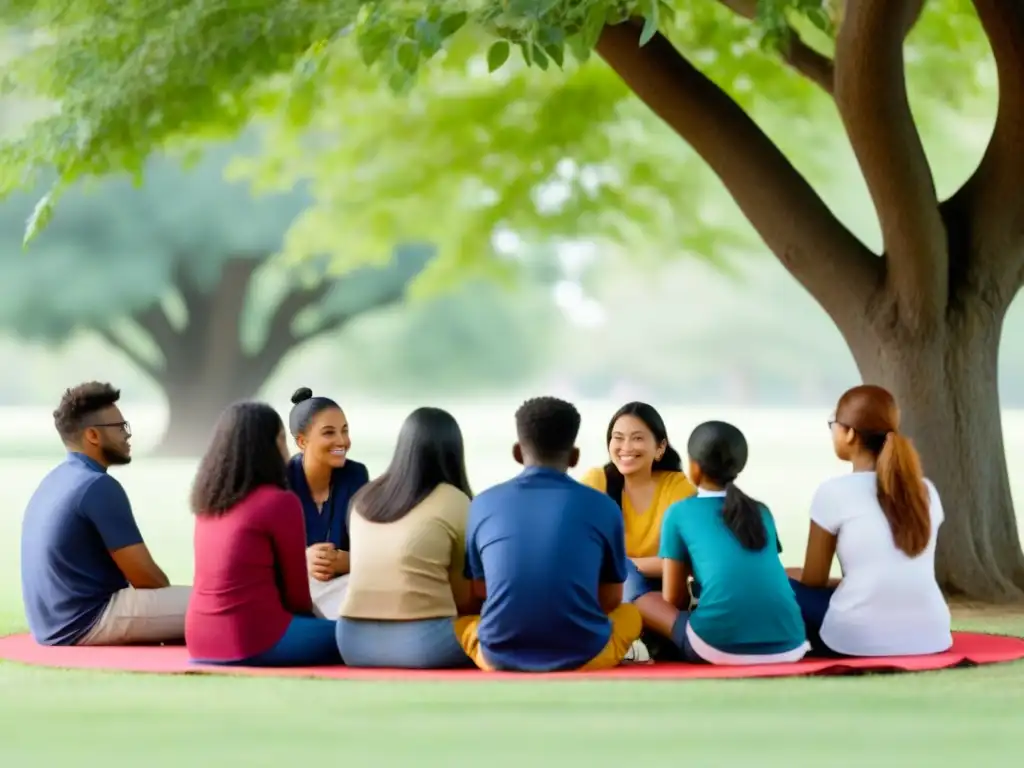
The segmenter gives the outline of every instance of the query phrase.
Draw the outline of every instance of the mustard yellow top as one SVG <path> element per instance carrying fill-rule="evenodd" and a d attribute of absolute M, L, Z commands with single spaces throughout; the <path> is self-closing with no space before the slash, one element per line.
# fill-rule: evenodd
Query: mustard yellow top
<path fill-rule="evenodd" d="M 624 522 L 626 555 L 631 558 L 654 557 L 658 555 L 662 522 L 666 510 L 674 503 L 694 495 L 696 491 L 683 472 L 655 472 L 653 476 L 656 486 L 651 506 L 646 510 L 639 512 L 635 511 L 628 496 L 624 491 L 622 498 L 622 507 Z M 603 469 L 599 467 L 588 470 L 579 481 L 603 493 L 607 492 L 606 481 Z"/>

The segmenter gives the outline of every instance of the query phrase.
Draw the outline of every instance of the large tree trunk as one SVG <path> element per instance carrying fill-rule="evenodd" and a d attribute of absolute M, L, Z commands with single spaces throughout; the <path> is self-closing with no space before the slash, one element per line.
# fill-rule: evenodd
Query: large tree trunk
<path fill-rule="evenodd" d="M 864 380 L 890 388 L 903 408 L 905 430 L 916 442 L 927 472 L 939 489 L 947 516 L 939 541 L 937 576 L 947 590 L 973 599 L 997 602 L 1024 599 L 1024 561 L 1009 489 L 997 393 L 998 346 L 1004 314 L 1024 282 L 1024 198 L 1019 194 L 1024 165 L 1024 4 L 1002 0 L 972 0 L 996 58 L 1000 102 L 990 142 L 977 170 L 953 197 L 941 204 L 909 105 L 903 61 L 903 41 L 921 14 L 924 0 L 845 0 L 832 63 L 790 46 L 787 62 L 833 97 L 874 205 L 882 235 L 883 253 L 873 253 L 836 218 L 810 185 L 737 103 L 706 77 L 660 33 L 641 48 L 642 23 L 635 21 L 604 28 L 597 50 L 637 95 L 709 164 L 769 249 L 835 321 L 852 349 Z M 725 5 L 749 17 L 757 10 L 748 0 L 721 0 Z"/>
<path fill-rule="evenodd" d="M 168 420 L 165 432 L 156 450 L 157 455 L 172 458 L 192 458 L 200 455 L 204 452 L 217 421 L 225 408 L 233 402 L 254 397 L 263 383 L 238 379 L 219 381 L 207 370 L 203 370 L 195 364 L 182 372 L 192 379 L 188 385 L 178 384 L 165 387 L 168 409 Z M 226 354 L 236 355 L 238 350 L 226 350 Z"/>
<path fill-rule="evenodd" d="M 902 431 L 911 436 L 922 458 L 925 474 L 935 483 L 941 497 L 946 519 L 940 531 L 937 558 L 937 576 L 946 593 L 994 602 L 1018 601 L 1024 588 L 1024 565 L 1011 496 L 1003 443 L 997 380 L 997 363 L 1002 316 L 976 299 L 968 308 L 952 314 L 938 331 L 922 335 L 908 334 L 901 329 L 867 329 L 847 337 L 864 381 L 883 386 L 895 394 L 902 410 Z"/>

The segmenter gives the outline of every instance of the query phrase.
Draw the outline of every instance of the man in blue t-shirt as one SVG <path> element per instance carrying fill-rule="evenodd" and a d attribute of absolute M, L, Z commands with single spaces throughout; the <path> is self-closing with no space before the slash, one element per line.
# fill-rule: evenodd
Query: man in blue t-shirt
<path fill-rule="evenodd" d="M 622 604 L 623 584 L 626 578 L 623 518 L 618 507 L 608 496 L 577 482 L 565 474 L 580 458 L 575 444 L 581 417 L 572 404 L 548 397 L 526 401 L 516 413 L 518 440 L 513 449 L 514 460 L 526 467 L 521 474 L 478 495 L 471 503 L 466 540 L 466 577 L 472 580 L 475 594 L 483 601 L 481 615 L 462 618 L 456 623 L 456 633 L 467 654 L 481 669 L 535 672 L 609 668 L 642 653 L 637 642 L 643 626 L 639 612 L 632 604 Z"/>
<path fill-rule="evenodd" d="M 108 384 L 92 382 L 67 390 L 53 415 L 57 432 L 69 452 L 67 458 L 44 478 L 28 503 L 24 516 L 21 543 L 21 570 L 23 599 L 30 631 L 37 642 L 46 645 L 110 645 L 184 641 L 184 620 L 191 589 L 173 586 L 153 560 L 139 530 L 124 488 L 106 472 L 109 466 L 129 464 L 131 430 L 116 404 L 121 393 Z"/>

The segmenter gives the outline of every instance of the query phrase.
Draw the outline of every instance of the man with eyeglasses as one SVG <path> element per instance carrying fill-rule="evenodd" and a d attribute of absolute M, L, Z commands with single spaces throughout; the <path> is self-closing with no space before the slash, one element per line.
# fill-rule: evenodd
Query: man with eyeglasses
<path fill-rule="evenodd" d="M 120 483 L 106 472 L 109 467 L 131 463 L 130 428 L 117 405 L 121 393 L 107 383 L 89 382 L 67 390 L 53 415 L 55 427 L 68 452 L 67 459 L 44 478 L 30 500 L 23 521 L 21 548 L 22 591 L 29 627 L 36 641 L 45 645 L 122 645 L 140 643 L 183 643 L 185 615 L 192 588 L 173 586 L 153 559 L 138 528 L 128 497 Z"/>

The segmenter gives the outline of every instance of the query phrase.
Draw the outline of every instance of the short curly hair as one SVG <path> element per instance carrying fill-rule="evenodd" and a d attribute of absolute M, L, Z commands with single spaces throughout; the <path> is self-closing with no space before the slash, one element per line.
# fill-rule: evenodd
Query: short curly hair
<path fill-rule="evenodd" d="M 581 423 L 581 417 L 577 409 L 570 403 L 554 397 L 539 397 L 528 400 L 522 404 L 515 414 L 516 423 L 519 442 L 524 451 L 529 453 L 539 461 L 548 462 L 558 461 L 566 457 L 574 447 Z"/>
<path fill-rule="evenodd" d="M 66 389 L 57 408 L 53 411 L 54 425 L 63 442 L 68 443 L 78 438 L 85 427 L 90 416 L 117 403 L 121 395 L 120 390 L 115 388 L 111 384 L 91 381 Z"/>

